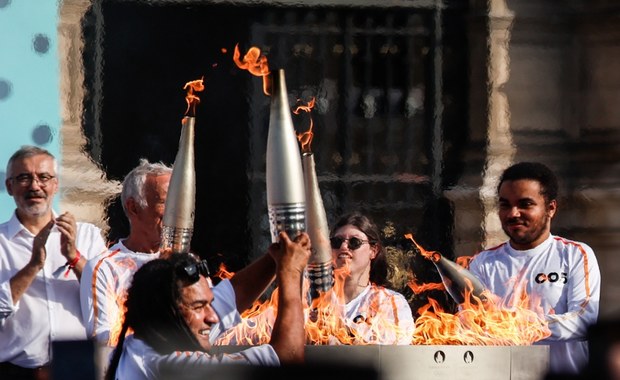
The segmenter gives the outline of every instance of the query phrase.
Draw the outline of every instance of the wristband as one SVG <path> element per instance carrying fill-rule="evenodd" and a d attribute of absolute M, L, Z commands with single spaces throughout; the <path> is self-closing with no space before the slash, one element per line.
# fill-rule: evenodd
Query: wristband
<path fill-rule="evenodd" d="M 81 253 L 76 248 L 76 255 L 73 260 L 69 261 L 66 263 L 67 269 L 64 275 L 66 277 L 68 277 L 70 271 L 75 268 L 81 257 Z"/>

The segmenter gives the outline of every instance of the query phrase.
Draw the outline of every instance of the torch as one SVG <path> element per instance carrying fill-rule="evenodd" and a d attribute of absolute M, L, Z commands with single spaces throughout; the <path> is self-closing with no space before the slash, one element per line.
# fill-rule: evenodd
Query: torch
<path fill-rule="evenodd" d="M 303 175 L 299 149 L 290 111 L 284 70 L 278 69 L 272 76 L 272 90 L 266 160 L 266 183 L 268 211 L 272 242 L 278 241 L 278 233 L 285 230 L 291 239 L 295 238 L 299 233 L 305 231 L 305 197 Z"/>
<path fill-rule="evenodd" d="M 482 283 L 467 269 L 444 257 L 439 252 L 432 252 L 430 259 L 436 267 L 444 285 L 447 291 L 454 300 L 459 304 L 464 303 L 466 295 L 469 294 L 483 301 L 487 299 L 483 294 L 485 289 Z"/>
<path fill-rule="evenodd" d="M 315 168 L 314 156 L 312 152 L 304 153 L 302 158 L 304 171 L 306 198 L 306 206 L 307 232 L 312 243 L 312 251 L 307 266 L 307 272 L 310 283 L 310 295 L 313 299 L 318 298 L 321 292 L 325 292 L 331 289 L 334 281 L 331 248 L 329 240 L 329 230 L 325 211 L 318 184 Z"/>
<path fill-rule="evenodd" d="M 195 178 L 194 147 L 195 105 L 199 103 L 199 98 L 194 95 L 194 91 L 202 91 L 204 87 L 201 79 L 189 82 L 184 86 L 189 90 L 186 98 L 188 108 L 182 120 L 182 128 L 178 151 L 175 159 L 165 204 L 165 209 L 162 224 L 160 251 L 174 253 L 189 253 L 194 223 L 196 182 Z M 188 112 L 192 116 L 187 116 Z"/>
<path fill-rule="evenodd" d="M 182 121 L 182 130 L 179 145 L 179 149 L 175 159 L 167 196 L 165 203 L 165 209 L 162 223 L 161 252 L 184 253 L 189 252 L 193 230 L 195 210 L 195 180 L 194 157 L 194 131 L 195 117 L 184 117 Z"/>
<path fill-rule="evenodd" d="M 412 241 L 424 257 L 432 262 L 435 266 L 449 295 L 459 304 L 464 303 L 467 295 L 475 297 L 483 301 L 487 300 L 483 293 L 485 289 L 484 285 L 469 270 L 446 258 L 438 252 L 434 251 L 427 251 L 416 242 L 411 234 L 406 234 L 405 237 Z"/>
<path fill-rule="evenodd" d="M 306 205 L 306 213 L 307 231 L 312 243 L 312 250 L 307 267 L 307 275 L 310 283 L 309 294 L 312 300 L 318 298 L 321 292 L 325 292 L 331 289 L 334 283 L 332 259 L 329 238 L 329 228 L 316 174 L 314 154 L 311 150 L 311 143 L 314 135 L 312 118 L 309 129 L 298 136 L 302 149 L 302 159 Z M 314 106 L 316 99 L 312 99 L 307 106 L 300 106 L 293 112 L 297 114 L 302 110 L 309 113 Z"/>

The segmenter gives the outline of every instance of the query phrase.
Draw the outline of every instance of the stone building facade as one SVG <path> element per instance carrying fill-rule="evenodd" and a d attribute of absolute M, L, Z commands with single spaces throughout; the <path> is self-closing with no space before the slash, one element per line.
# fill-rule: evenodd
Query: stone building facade
<path fill-rule="evenodd" d="M 455 186 L 435 189 L 439 195 L 451 201 L 454 212 L 453 244 L 456 255 L 469 255 L 505 239 L 496 216 L 495 191 L 498 176 L 504 168 L 516 161 L 533 160 L 544 162 L 558 172 L 562 184 L 560 210 L 554 222 L 553 233 L 591 244 L 597 255 L 603 276 L 601 317 L 616 316 L 620 311 L 620 278 L 614 275 L 620 267 L 614 255 L 620 243 L 620 180 L 620 107 L 620 31 L 617 27 L 620 17 L 620 1 L 602 0 L 581 1 L 521 0 L 469 0 L 466 5 L 468 56 L 467 142 L 464 151 L 464 169 Z M 100 3 L 87 0 L 63 0 L 60 7 L 59 40 L 62 70 L 63 164 L 66 175 L 62 208 L 74 211 L 80 219 L 92 221 L 106 228 L 107 218 L 103 205 L 118 191 L 118 182 L 108 181 L 85 151 L 86 140 L 97 146 L 98 133 L 85 136 L 81 127 L 84 97 L 82 60 L 83 42 L 81 19 L 90 7 Z M 445 5 L 443 0 L 403 2 L 436 11 Z M 370 6 L 373 1 L 339 1 L 345 6 Z"/>

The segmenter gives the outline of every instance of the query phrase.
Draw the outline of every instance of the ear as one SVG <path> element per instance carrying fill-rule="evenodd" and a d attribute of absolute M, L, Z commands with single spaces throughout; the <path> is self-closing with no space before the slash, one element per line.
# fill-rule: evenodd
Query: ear
<path fill-rule="evenodd" d="M 11 196 L 13 196 L 12 186 L 12 182 L 7 178 L 6 180 L 5 178 L 5 186 L 7 190 L 7 193 Z"/>
<path fill-rule="evenodd" d="M 371 248 L 371 252 L 370 259 L 373 260 L 375 259 L 378 253 L 379 247 L 378 249 L 378 245 L 375 244 L 370 247 Z"/>
<path fill-rule="evenodd" d="M 554 200 L 550 201 L 547 207 L 548 216 L 551 218 L 554 216 L 557 210 L 557 200 Z"/>
<path fill-rule="evenodd" d="M 127 213 L 127 217 L 134 216 L 137 214 L 139 206 L 138 205 L 136 201 L 132 198 L 128 198 L 125 204 L 126 211 Z"/>

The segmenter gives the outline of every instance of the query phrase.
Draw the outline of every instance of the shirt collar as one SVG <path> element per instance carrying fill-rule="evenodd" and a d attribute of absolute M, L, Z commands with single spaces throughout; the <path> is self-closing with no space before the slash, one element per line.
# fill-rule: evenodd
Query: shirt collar
<path fill-rule="evenodd" d="M 547 247 L 551 244 L 555 237 L 551 234 L 549 234 L 548 238 L 536 247 L 526 250 L 517 250 L 512 247 L 509 242 L 506 243 L 508 248 L 509 253 L 514 256 L 534 256 L 547 249 Z"/>
<path fill-rule="evenodd" d="M 17 216 L 16 209 L 8 223 L 8 236 L 11 240 L 19 234 L 19 233 L 23 231 L 28 234 L 33 236 L 33 234 L 24 227 L 19 220 Z M 52 210 L 53 217 L 55 218 L 57 217 L 57 213 Z"/>

